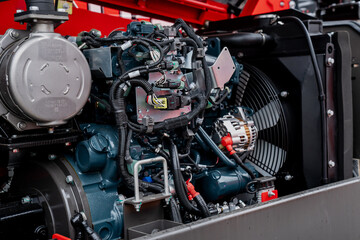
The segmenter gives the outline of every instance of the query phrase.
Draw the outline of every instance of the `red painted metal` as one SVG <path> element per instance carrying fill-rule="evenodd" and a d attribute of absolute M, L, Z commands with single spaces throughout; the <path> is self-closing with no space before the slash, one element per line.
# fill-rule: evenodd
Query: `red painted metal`
<path fill-rule="evenodd" d="M 169 21 L 173 21 L 177 18 L 182 18 L 189 23 L 199 26 L 203 25 L 207 21 L 213 21 L 226 19 L 231 16 L 227 13 L 227 5 L 210 0 L 205 1 L 187 0 L 121 0 L 86 0 L 87 2 L 134 13 L 149 16 L 149 17 L 161 19 Z"/>
<path fill-rule="evenodd" d="M 249 2 L 248 0 L 242 11 L 240 15 L 241 17 L 244 16 L 256 15 L 265 13 L 269 13 L 275 11 L 279 11 L 289 9 L 290 7 L 289 5 L 291 0 L 250 0 Z"/>
<path fill-rule="evenodd" d="M 118 0 L 83 0 L 85 1 L 76 0 L 78 8 L 73 7 L 73 15 L 70 16 L 70 21 L 62 25 L 56 29 L 57 32 L 68 35 L 76 35 L 82 31 L 88 31 L 93 28 L 100 30 L 105 35 L 109 34 L 114 28 L 124 28 L 132 20 L 120 18 L 119 11 L 126 11 L 135 14 L 144 15 L 149 18 L 155 18 L 169 21 L 173 21 L 177 18 L 181 18 L 197 27 L 201 26 L 207 21 L 213 21 L 233 18 L 234 16 L 227 13 L 227 5 L 216 2 L 212 0 Z M 240 16 L 254 15 L 264 13 L 281 10 L 288 9 L 290 0 L 248 0 Z M 0 26 L 0 34 L 3 34 L 8 28 L 25 29 L 26 25 L 21 25 L 13 21 L 13 16 L 17 9 L 25 9 L 25 5 L 24 0 L 8 0 L 10 1 L 0 2 L 0 20 L 2 24 Z M 87 11 L 87 3 L 92 3 L 104 6 L 103 10 L 104 14 Z"/>
<path fill-rule="evenodd" d="M 69 21 L 59 26 L 55 31 L 64 35 L 70 35 L 75 36 L 82 31 L 89 31 L 92 29 L 96 29 L 101 31 L 103 35 L 108 35 L 112 31 L 117 28 L 121 28 L 126 29 L 126 27 L 132 20 L 120 18 L 120 15 L 116 16 L 99 13 L 91 12 L 83 9 L 79 9 L 73 8 L 73 14 L 69 16 Z"/>
<path fill-rule="evenodd" d="M 132 20 L 120 18 L 119 14 L 116 16 L 105 14 L 91 12 L 80 8 L 85 6 L 80 2 L 76 1 L 79 6 L 79 8 L 73 8 L 73 14 L 69 16 L 69 21 L 59 26 L 55 31 L 64 35 L 70 35 L 75 36 L 82 31 L 88 31 L 94 28 L 100 30 L 103 35 L 107 35 L 116 28 L 125 28 Z M 26 25 L 22 25 L 18 23 L 14 22 L 14 15 L 17 9 L 25 9 L 25 5 L 20 3 L 24 3 L 24 0 L 17 1 L 13 0 L 10 1 L 0 2 L 0 34 L 4 34 L 6 30 L 10 28 L 21 29 L 26 29 Z M 86 6 L 88 5 L 84 3 Z"/>

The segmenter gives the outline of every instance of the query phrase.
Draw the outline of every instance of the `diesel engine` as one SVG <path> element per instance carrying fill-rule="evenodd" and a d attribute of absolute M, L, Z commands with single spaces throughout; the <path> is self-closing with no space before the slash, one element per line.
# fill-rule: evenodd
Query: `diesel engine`
<path fill-rule="evenodd" d="M 345 149 L 343 140 L 349 140 L 349 125 L 351 101 L 348 82 L 338 77 L 348 70 L 338 68 L 334 63 L 346 65 L 346 50 L 339 45 L 349 40 L 341 33 L 325 33 L 319 30 L 320 21 L 276 15 L 259 16 L 250 20 L 238 18 L 235 25 L 216 22 L 197 32 L 180 18 L 171 26 L 154 25 L 147 22 L 131 22 L 124 31 L 115 30 L 105 37 L 96 29 L 73 36 L 62 36 L 54 32 L 54 28 L 68 20 L 67 13 L 54 10 L 53 1 L 27 0 L 27 11 L 15 13 L 15 21 L 27 24 L 27 30 L 8 29 L 0 38 L 0 149 L 2 156 L 0 163 L 0 236 L 10 239 L 14 229 L 28 239 L 48 239 L 58 234 L 75 239 L 131 239 L 142 236 L 140 229 L 159 230 L 159 224 L 171 227 L 246 208 L 287 194 L 347 178 L 352 177 L 351 149 Z"/>

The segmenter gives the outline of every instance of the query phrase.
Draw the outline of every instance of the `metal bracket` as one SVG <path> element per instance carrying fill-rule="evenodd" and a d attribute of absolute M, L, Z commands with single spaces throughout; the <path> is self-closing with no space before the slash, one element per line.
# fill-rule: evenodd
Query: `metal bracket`
<path fill-rule="evenodd" d="M 134 166 L 134 187 L 135 197 L 126 199 L 124 202 L 126 204 L 133 204 L 137 212 L 139 212 L 142 204 L 151 202 L 156 201 L 160 199 L 165 199 L 166 203 L 168 204 L 170 200 L 171 194 L 169 190 L 168 174 L 167 169 L 168 167 L 165 158 L 159 156 L 159 157 L 152 158 L 143 160 L 137 161 Z M 155 162 L 162 162 L 163 164 L 164 176 L 164 186 L 165 192 L 163 193 L 150 195 L 140 198 L 139 183 L 139 166 L 143 165 L 144 164 L 154 163 Z"/>
<path fill-rule="evenodd" d="M 222 90 L 224 89 L 224 85 L 228 82 L 235 71 L 235 65 L 228 49 L 228 48 L 224 47 L 215 62 L 210 68 L 211 74 L 212 72 L 213 82 L 213 88 L 219 88 Z"/>

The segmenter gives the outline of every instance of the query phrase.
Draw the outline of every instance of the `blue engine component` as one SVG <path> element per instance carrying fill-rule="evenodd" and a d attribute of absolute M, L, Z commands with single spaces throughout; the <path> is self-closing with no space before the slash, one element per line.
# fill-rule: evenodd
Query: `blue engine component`
<path fill-rule="evenodd" d="M 76 146 L 75 158 L 69 155 L 67 158 L 77 173 L 87 197 L 91 212 L 91 218 L 94 229 L 100 236 L 103 240 L 118 239 L 122 236 L 123 226 L 123 206 L 119 198 L 117 187 L 119 183 L 118 173 L 118 169 L 116 161 L 116 157 L 118 149 L 118 138 L 116 129 L 111 126 L 105 125 L 90 124 L 81 126 L 85 134 L 90 137 L 86 140 L 81 142 Z"/>
<path fill-rule="evenodd" d="M 247 172 L 240 167 L 233 169 L 226 167 L 224 167 L 213 170 L 205 171 L 202 177 L 196 181 L 196 186 L 198 190 L 206 201 L 217 201 L 226 197 L 233 196 L 245 192 L 246 186 L 251 180 L 251 178 Z M 244 164 L 257 176 L 258 174 L 254 167 L 248 163 Z"/>

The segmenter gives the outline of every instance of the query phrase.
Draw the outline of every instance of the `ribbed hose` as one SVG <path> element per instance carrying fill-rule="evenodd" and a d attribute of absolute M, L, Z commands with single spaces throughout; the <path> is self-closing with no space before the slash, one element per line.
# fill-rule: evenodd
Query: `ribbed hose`
<path fill-rule="evenodd" d="M 170 212 L 172 220 L 172 221 L 180 223 L 182 223 L 182 220 L 180 212 L 177 204 L 174 198 L 171 198 L 170 203 Z"/>
<path fill-rule="evenodd" d="M 183 182 L 184 182 L 180 167 L 180 165 L 178 155 L 177 148 L 173 141 L 169 140 L 170 142 L 170 155 L 172 171 L 174 178 L 174 183 L 177 196 L 181 205 L 189 212 L 196 215 L 201 215 L 201 211 L 197 208 L 191 204 L 187 197 L 187 194 L 183 186 Z"/>
<path fill-rule="evenodd" d="M 195 195 L 194 199 L 197 204 L 197 206 L 201 212 L 203 217 L 210 217 L 211 213 L 210 215 L 209 207 L 208 209 L 206 202 L 205 201 L 200 194 L 196 196 Z"/>

